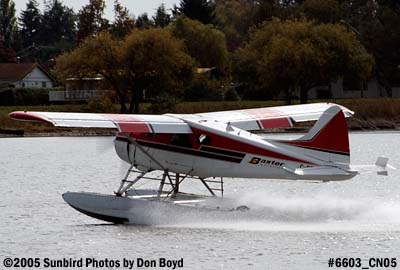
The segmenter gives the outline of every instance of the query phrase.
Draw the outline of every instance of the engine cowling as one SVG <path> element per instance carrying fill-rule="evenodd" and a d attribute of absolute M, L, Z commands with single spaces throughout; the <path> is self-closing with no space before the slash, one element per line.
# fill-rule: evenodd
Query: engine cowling
<path fill-rule="evenodd" d="M 132 163 L 131 159 L 130 161 L 129 153 L 130 143 L 126 140 L 119 139 L 118 136 L 114 141 L 115 150 L 118 156 L 123 160 L 128 163 Z"/>

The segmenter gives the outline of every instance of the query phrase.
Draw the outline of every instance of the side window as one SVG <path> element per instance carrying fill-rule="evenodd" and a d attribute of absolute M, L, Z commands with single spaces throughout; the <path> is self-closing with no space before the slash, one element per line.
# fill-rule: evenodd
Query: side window
<path fill-rule="evenodd" d="M 173 146 L 174 145 L 182 147 L 186 147 L 191 148 L 192 146 L 190 142 L 190 139 L 188 134 L 174 134 L 170 142 Z"/>
<path fill-rule="evenodd" d="M 204 134 L 200 134 L 198 137 L 198 143 L 202 145 L 206 145 L 210 144 L 211 140 L 209 136 Z"/>

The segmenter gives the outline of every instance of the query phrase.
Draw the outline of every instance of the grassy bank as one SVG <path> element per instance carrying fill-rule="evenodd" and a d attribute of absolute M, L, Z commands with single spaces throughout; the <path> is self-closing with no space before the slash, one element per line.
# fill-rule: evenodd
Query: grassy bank
<path fill-rule="evenodd" d="M 325 101 L 337 103 L 347 107 L 356 113 L 349 121 L 350 129 L 357 130 L 388 129 L 394 129 L 400 127 L 400 99 L 348 99 L 344 100 L 325 100 Z M 41 106 L 24 106 L 0 107 L 0 129 L 24 130 L 28 133 L 51 133 L 55 132 L 66 135 L 73 134 L 71 135 L 82 133 L 82 130 L 72 129 L 58 129 L 46 124 L 15 121 L 9 118 L 8 114 L 13 111 L 21 110 L 38 111 L 52 111 L 75 112 L 94 112 L 86 103 L 80 105 L 63 105 Z M 173 113 L 193 113 L 241 109 L 262 107 L 277 106 L 284 105 L 283 101 L 239 101 L 235 102 L 185 102 L 177 104 Z M 107 134 L 107 131 L 99 130 L 92 132 L 85 131 L 87 135 L 98 134 Z M 140 109 L 142 113 L 148 113 L 149 104 L 143 104 Z M 105 113 L 118 113 L 118 106 L 116 105 L 110 109 Z M 315 102 L 322 102 L 322 100 L 316 100 Z"/>

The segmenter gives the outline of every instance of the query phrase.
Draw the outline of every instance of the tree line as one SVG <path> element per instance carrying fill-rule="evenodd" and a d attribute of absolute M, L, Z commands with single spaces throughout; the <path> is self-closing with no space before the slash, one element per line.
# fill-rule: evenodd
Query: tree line
<path fill-rule="evenodd" d="M 114 0 L 114 18 L 111 22 L 104 17 L 105 0 L 91 0 L 76 13 L 58 0 L 47 1 L 43 13 L 39 9 L 36 0 L 30 0 L 17 20 L 13 0 L 0 0 L 0 34 L 2 38 L 0 49 L 0 61 L 38 61 L 52 68 L 61 82 L 69 77 L 102 76 L 112 90 L 123 112 L 137 112 L 139 103 L 146 99 L 157 105 L 183 98 L 187 100 L 256 99 L 267 99 L 283 97 L 289 102 L 294 98 L 300 98 L 301 102 L 306 102 L 310 88 L 327 85 L 343 77 L 355 85 L 363 84 L 374 76 L 391 97 L 393 87 L 400 85 L 400 0 L 183 0 L 171 10 L 167 10 L 162 3 L 151 17 L 145 13 L 134 17 L 118 1 Z M 211 68 L 213 76 L 202 76 L 199 68 Z"/>

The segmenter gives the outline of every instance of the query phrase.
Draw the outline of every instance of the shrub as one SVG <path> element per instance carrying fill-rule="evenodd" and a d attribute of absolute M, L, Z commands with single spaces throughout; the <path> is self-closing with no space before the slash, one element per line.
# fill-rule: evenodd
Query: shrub
<path fill-rule="evenodd" d="M 0 91 L 0 106 L 14 105 L 14 95 L 12 90 L 10 89 L 4 89 L 6 90 Z"/>
<path fill-rule="evenodd" d="M 225 93 L 224 98 L 225 101 L 239 101 L 240 99 L 240 98 L 235 88 L 234 87 L 230 87 Z"/>
<path fill-rule="evenodd" d="M 112 112 L 113 110 L 113 104 L 110 98 L 106 97 L 103 97 L 99 98 L 91 99 L 88 103 L 88 107 L 90 112 Z"/>
<path fill-rule="evenodd" d="M 176 106 L 176 101 L 173 97 L 165 95 L 160 95 L 151 100 L 150 101 L 150 105 L 148 109 L 149 113 L 156 114 L 161 114 L 171 112 L 175 112 Z"/>
<path fill-rule="evenodd" d="M 41 88 L 9 88 L 1 91 L 0 94 L 0 105 L 6 106 L 19 105 L 49 105 L 49 89 Z"/>
<path fill-rule="evenodd" d="M 222 82 L 216 80 L 212 80 L 204 78 L 198 78 L 194 79 L 191 85 L 184 93 L 184 97 L 185 101 L 223 101 L 223 91 Z"/>

